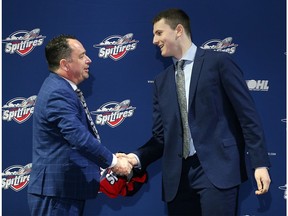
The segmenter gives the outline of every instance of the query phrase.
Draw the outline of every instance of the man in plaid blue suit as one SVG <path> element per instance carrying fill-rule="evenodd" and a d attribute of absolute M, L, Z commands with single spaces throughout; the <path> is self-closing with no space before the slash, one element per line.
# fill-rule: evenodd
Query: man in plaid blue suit
<path fill-rule="evenodd" d="M 67 35 L 60 35 L 49 42 L 45 48 L 46 57 L 50 73 L 44 82 L 38 94 L 33 117 L 33 151 L 32 170 L 28 190 L 28 199 L 31 215 L 39 216 L 48 215 L 83 215 L 85 200 L 95 198 L 98 193 L 100 178 L 100 171 L 99 167 L 106 168 L 112 168 L 113 172 L 122 175 L 128 175 L 132 167 L 125 158 L 118 158 L 100 142 L 99 136 L 94 133 L 86 114 L 84 108 L 75 91 L 78 84 L 89 77 L 89 67 L 91 60 L 86 54 L 84 47 L 75 37 Z"/>

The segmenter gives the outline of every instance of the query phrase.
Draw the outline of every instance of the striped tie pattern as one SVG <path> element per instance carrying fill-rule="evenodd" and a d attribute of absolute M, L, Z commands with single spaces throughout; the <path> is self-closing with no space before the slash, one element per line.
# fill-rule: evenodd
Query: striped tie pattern
<path fill-rule="evenodd" d="M 93 121 L 90 113 L 86 103 L 85 99 L 81 90 L 77 88 L 75 91 L 77 94 L 82 104 L 86 114 L 87 118 L 89 121 L 91 127 L 95 135 L 99 142 L 101 142 L 99 134 Z"/>

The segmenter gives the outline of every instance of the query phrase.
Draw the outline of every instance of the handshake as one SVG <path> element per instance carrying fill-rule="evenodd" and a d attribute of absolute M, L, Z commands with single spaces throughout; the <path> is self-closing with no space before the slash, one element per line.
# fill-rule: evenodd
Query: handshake
<path fill-rule="evenodd" d="M 116 153 L 117 160 L 117 164 L 111 168 L 112 172 L 120 176 L 129 176 L 133 168 L 133 167 L 138 165 L 138 161 L 136 155 L 132 153 L 127 154 L 123 153 Z"/>
<path fill-rule="evenodd" d="M 144 170 L 138 169 L 139 164 L 138 161 L 138 156 L 132 153 L 128 154 L 120 153 L 116 153 L 117 160 L 117 164 L 111 168 L 102 169 L 100 181 L 99 193 L 103 193 L 107 195 L 107 196 L 111 198 L 115 198 L 119 196 L 119 195 L 124 196 L 132 196 L 139 191 L 143 184 L 148 181 L 148 173 Z"/>

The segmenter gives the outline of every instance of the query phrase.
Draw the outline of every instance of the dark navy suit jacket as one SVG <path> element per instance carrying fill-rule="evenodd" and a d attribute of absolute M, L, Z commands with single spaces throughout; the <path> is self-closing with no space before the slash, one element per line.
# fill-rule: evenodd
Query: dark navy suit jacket
<path fill-rule="evenodd" d="M 28 193 L 50 196 L 56 196 L 82 200 L 97 197 L 100 176 L 99 167 L 106 168 L 111 164 L 113 156 L 111 152 L 102 144 L 97 141 L 90 127 L 84 110 L 79 99 L 69 83 L 55 73 L 51 73 L 44 82 L 37 97 L 36 103 L 33 115 L 33 152 L 32 169 L 28 189 Z"/>
<path fill-rule="evenodd" d="M 267 152 L 265 148 L 264 136 L 259 117 L 256 111 L 255 106 L 244 79 L 241 71 L 231 58 L 229 54 L 221 52 L 216 52 L 208 50 L 197 49 L 192 73 L 189 96 L 189 123 L 192 136 L 199 160 L 208 178 L 216 187 L 223 188 L 229 188 L 238 185 L 242 182 L 247 179 L 245 163 L 245 152 L 248 151 L 253 168 L 265 166 L 270 166 Z M 163 199 L 168 202 L 172 200 L 176 195 L 181 176 L 182 160 L 182 136 L 181 119 L 177 99 L 175 79 L 175 70 L 173 64 L 162 73 L 157 76 L 154 83 L 153 110 L 153 137 L 144 145 L 135 152 L 139 157 L 142 167 L 145 169 L 148 165 L 162 156 L 163 192 Z"/>

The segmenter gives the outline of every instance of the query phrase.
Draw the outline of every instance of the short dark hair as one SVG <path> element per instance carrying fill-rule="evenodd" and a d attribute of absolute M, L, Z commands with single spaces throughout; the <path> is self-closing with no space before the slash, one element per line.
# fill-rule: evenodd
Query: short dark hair
<path fill-rule="evenodd" d="M 68 43 L 68 40 L 66 39 L 76 39 L 76 37 L 72 35 L 68 35 L 62 34 L 58 36 L 49 41 L 45 48 L 45 54 L 48 65 L 49 70 L 51 70 L 53 71 L 59 68 L 59 64 L 61 59 L 66 59 L 70 57 L 72 51 Z"/>
<path fill-rule="evenodd" d="M 157 22 L 161 20 L 161 19 L 165 19 L 166 24 L 167 24 L 173 29 L 175 29 L 179 23 L 180 24 L 183 25 L 184 28 L 187 35 L 191 37 L 192 37 L 191 29 L 190 24 L 190 19 L 189 17 L 183 10 L 175 8 L 170 8 L 172 9 L 169 9 L 162 11 L 155 16 L 153 20 L 153 25 Z"/>

